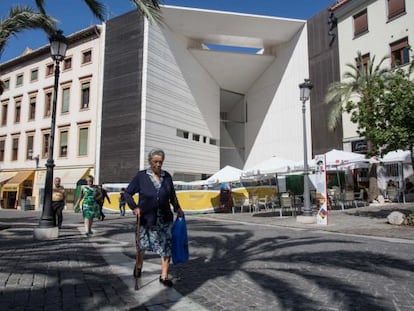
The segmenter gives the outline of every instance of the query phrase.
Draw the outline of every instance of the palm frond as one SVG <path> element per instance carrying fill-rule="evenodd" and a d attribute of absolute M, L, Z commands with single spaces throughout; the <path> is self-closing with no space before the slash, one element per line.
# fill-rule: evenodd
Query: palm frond
<path fill-rule="evenodd" d="M 41 13 L 46 15 L 45 6 L 44 0 L 35 0 L 36 5 L 38 9 L 40 12 Z"/>
<path fill-rule="evenodd" d="M 153 0 L 131 0 L 139 11 L 140 11 L 142 15 L 148 19 L 150 23 L 161 24 L 162 22 L 162 16 L 159 5 L 161 1 Z"/>
<path fill-rule="evenodd" d="M 333 107 L 329 115 L 328 120 L 328 127 L 330 130 L 334 130 L 337 126 L 342 117 L 342 112 L 343 110 L 341 105 L 333 105 Z"/>
<path fill-rule="evenodd" d="M 56 21 L 51 17 L 42 13 L 37 12 L 32 8 L 28 6 L 22 6 L 18 5 L 12 7 L 9 11 L 9 15 L 0 20 L 0 57 L 5 47 L 8 40 L 11 36 L 15 36 L 16 34 L 25 30 L 32 29 L 41 29 L 49 34 L 56 30 Z"/>
<path fill-rule="evenodd" d="M 105 5 L 100 1 L 96 0 L 84 0 L 87 5 L 96 18 L 97 18 L 101 21 L 104 21 L 105 19 L 106 14 L 107 10 Z"/>

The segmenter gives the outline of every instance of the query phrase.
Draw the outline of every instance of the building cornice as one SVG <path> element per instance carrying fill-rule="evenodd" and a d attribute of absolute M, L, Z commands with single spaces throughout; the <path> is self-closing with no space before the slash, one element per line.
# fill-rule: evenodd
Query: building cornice
<path fill-rule="evenodd" d="M 50 49 L 49 44 L 41 47 L 28 53 L 14 58 L 4 63 L 0 64 L 0 72 L 6 71 L 11 68 L 22 63 L 27 62 L 36 58 L 50 53 Z M 103 26 L 97 25 L 92 26 L 72 34 L 67 37 L 68 43 L 68 49 L 72 45 L 74 45 L 87 39 L 93 39 L 99 37 L 101 33 L 101 27 Z"/>

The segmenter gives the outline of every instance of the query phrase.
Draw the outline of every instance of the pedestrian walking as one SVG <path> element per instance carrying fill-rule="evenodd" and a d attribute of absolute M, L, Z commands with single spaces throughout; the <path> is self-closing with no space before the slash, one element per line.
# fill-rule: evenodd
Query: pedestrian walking
<path fill-rule="evenodd" d="M 134 233 L 140 237 L 136 239 L 138 244 L 137 248 L 139 252 L 134 271 L 134 276 L 138 279 L 141 275 L 145 251 L 151 251 L 161 256 L 161 274 L 158 281 L 165 286 L 169 287 L 173 286 L 173 282 L 168 278 L 168 274 L 172 249 L 172 237 L 173 215 L 170 204 L 179 217 L 183 217 L 183 212 L 177 199 L 171 175 L 166 171 L 161 169 L 165 156 L 164 150 L 159 149 L 154 149 L 149 152 L 148 156 L 149 168 L 138 171 L 126 189 L 124 194 L 126 201 L 136 217 L 140 217 L 139 222 L 139 233 Z M 138 205 L 133 198 L 133 197 L 137 193 L 139 194 Z"/>
<path fill-rule="evenodd" d="M 118 199 L 119 201 L 119 206 L 120 214 L 121 216 L 125 216 L 125 208 L 126 202 L 124 192 L 125 194 L 125 188 L 121 188 L 121 191 Z"/>
<path fill-rule="evenodd" d="M 100 184 L 99 183 L 98 188 L 101 194 L 100 198 L 98 201 L 100 217 L 101 221 L 103 221 L 105 217 L 105 215 L 103 212 L 103 207 L 105 199 L 107 200 L 110 205 L 111 203 L 110 198 L 108 195 L 107 191 L 103 188 L 102 184 Z"/>
<path fill-rule="evenodd" d="M 61 178 L 57 176 L 54 180 L 54 184 L 52 192 L 52 207 L 54 218 L 57 224 L 58 228 L 62 228 L 63 218 L 63 210 L 65 206 L 66 194 L 64 187 L 61 184 Z"/>
<path fill-rule="evenodd" d="M 102 194 L 99 190 L 98 186 L 94 185 L 94 180 L 93 176 L 89 175 L 86 179 L 88 184 L 82 188 L 82 192 L 79 198 L 74 207 L 76 209 L 82 200 L 82 212 L 84 220 L 85 232 L 85 236 L 89 237 L 93 234 L 92 227 L 93 222 L 94 218 L 100 218 L 99 206 L 99 202 L 101 199 Z"/>

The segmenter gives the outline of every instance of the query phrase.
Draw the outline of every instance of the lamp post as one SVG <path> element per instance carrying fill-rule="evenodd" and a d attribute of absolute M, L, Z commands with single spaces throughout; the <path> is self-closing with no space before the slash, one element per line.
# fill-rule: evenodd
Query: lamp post
<path fill-rule="evenodd" d="M 67 45 L 67 40 L 60 29 L 49 37 L 51 54 L 51 58 L 55 61 L 54 82 L 54 88 L 51 117 L 51 125 L 48 149 L 48 158 L 46 164 L 46 173 L 43 206 L 42 215 L 39 223 L 39 227 L 48 229 L 51 228 L 56 228 L 55 218 L 53 217 L 52 202 L 53 180 L 53 170 L 55 165 L 53 157 L 55 128 L 56 124 L 56 112 L 58 87 L 60 71 L 59 66 L 66 53 Z"/>
<path fill-rule="evenodd" d="M 303 216 L 312 216 L 312 210 L 310 204 L 309 180 L 308 158 L 307 153 L 306 117 L 306 102 L 310 96 L 310 92 L 313 87 L 309 79 L 305 79 L 303 83 L 299 84 L 300 92 L 300 99 L 302 102 L 303 127 L 303 137 L 304 159 L 304 191 L 303 195 L 304 199 L 304 207 Z"/>

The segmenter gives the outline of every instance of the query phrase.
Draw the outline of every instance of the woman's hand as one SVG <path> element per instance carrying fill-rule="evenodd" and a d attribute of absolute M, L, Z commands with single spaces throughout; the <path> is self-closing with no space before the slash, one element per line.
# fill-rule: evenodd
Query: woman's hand
<path fill-rule="evenodd" d="M 184 215 L 184 213 L 182 209 L 180 207 L 177 211 L 177 216 L 179 217 L 183 217 Z"/>
<path fill-rule="evenodd" d="M 139 208 L 135 208 L 134 210 L 133 208 L 133 213 L 134 215 L 139 217 L 140 215 L 140 209 Z"/>

